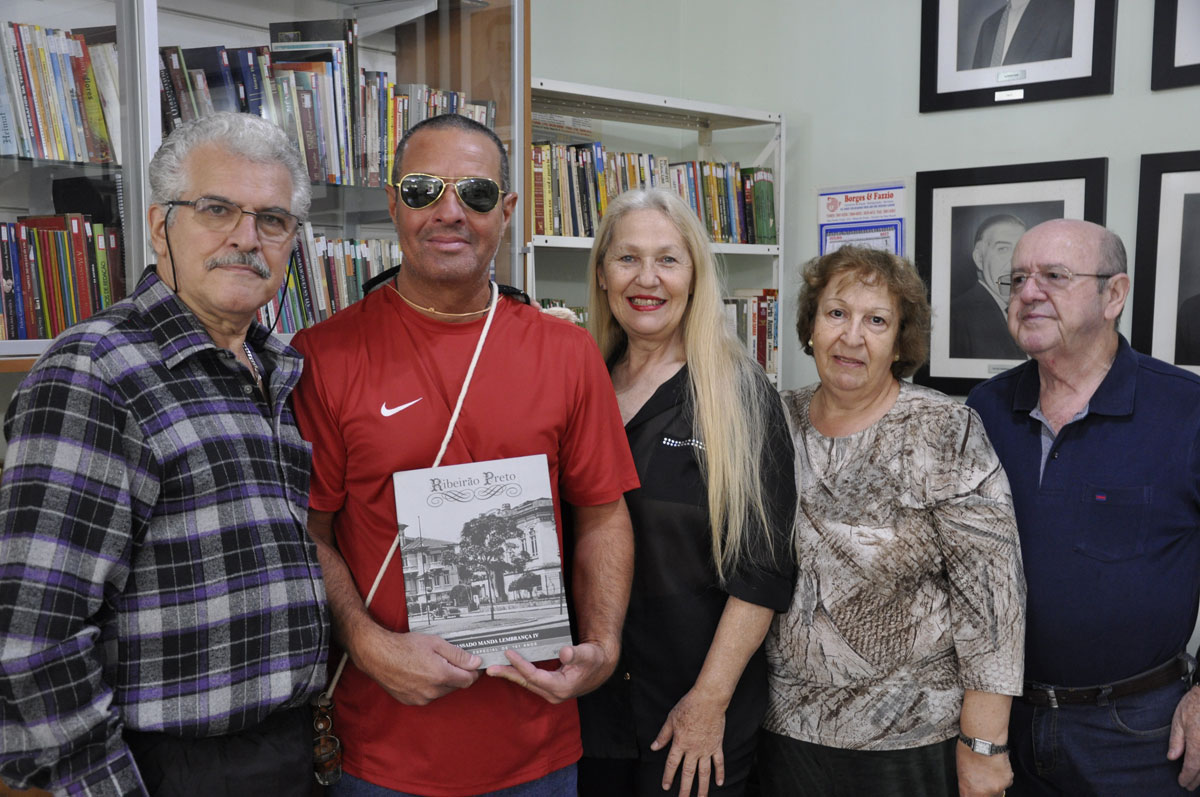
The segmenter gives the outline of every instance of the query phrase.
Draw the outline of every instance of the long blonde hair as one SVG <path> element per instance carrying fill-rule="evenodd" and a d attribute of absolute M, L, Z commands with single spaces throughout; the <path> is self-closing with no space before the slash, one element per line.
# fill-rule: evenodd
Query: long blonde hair
<path fill-rule="evenodd" d="M 722 585 L 748 552 L 772 554 L 768 516 L 762 485 L 761 468 L 772 401 L 778 400 L 757 363 L 727 328 L 723 302 L 724 288 L 706 232 L 693 211 L 674 193 L 664 190 L 633 189 L 611 201 L 598 229 L 588 264 L 588 327 L 610 368 L 624 353 L 629 339 L 612 314 L 606 292 L 599 288 L 598 276 L 613 239 L 615 226 L 624 215 L 639 210 L 658 211 L 674 225 L 685 242 L 693 264 L 693 292 L 681 322 L 690 384 L 686 406 L 704 445 L 698 460 L 706 482 L 711 535 L 711 550 L 718 577 Z M 758 527 L 762 535 L 751 535 L 747 529 Z"/>

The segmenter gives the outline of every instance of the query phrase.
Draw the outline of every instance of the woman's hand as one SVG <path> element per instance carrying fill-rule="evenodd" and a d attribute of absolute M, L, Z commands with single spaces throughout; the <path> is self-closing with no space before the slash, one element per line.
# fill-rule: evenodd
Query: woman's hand
<path fill-rule="evenodd" d="M 697 783 L 697 797 L 707 797 L 710 780 L 719 786 L 723 785 L 725 777 L 722 745 L 724 733 L 726 703 L 706 696 L 694 687 L 674 706 L 650 748 L 658 751 L 670 743 L 662 784 L 664 790 L 669 790 L 678 770 L 680 778 L 679 795 L 690 795 L 694 779 Z"/>
<path fill-rule="evenodd" d="M 1005 789 L 1013 783 L 1013 774 L 1008 754 L 1001 754 L 986 756 L 973 752 L 964 745 L 956 742 L 957 752 L 957 768 L 960 797 L 999 797 L 1004 794 Z"/>

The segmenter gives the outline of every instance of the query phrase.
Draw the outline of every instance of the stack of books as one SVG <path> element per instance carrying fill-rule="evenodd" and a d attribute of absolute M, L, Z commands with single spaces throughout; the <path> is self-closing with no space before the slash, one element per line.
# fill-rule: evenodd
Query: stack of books
<path fill-rule="evenodd" d="M 116 52 L 114 43 L 91 42 L 83 32 L 73 32 L 5 21 L 0 24 L 0 155 L 84 163 L 119 163 L 120 113 L 117 90 Z"/>
<path fill-rule="evenodd" d="M 401 256 L 398 244 L 395 240 L 334 238 L 315 233 L 311 224 L 306 222 L 298 238 L 297 257 L 282 294 L 258 312 L 260 323 L 284 333 L 292 333 L 323 320 L 362 298 L 364 284 L 382 272 L 399 265 Z"/>
<path fill-rule="evenodd" d="M 16 223 L 0 223 L 0 268 L 2 272 L 0 311 L 3 315 L 0 333 L 7 340 L 47 338 L 56 336 L 69 326 L 118 301 L 125 296 L 124 272 L 119 231 L 91 221 L 91 217 L 81 214 L 68 214 L 19 217 Z"/>
<path fill-rule="evenodd" d="M 724 299 L 727 323 L 730 330 L 746 347 L 747 351 L 754 357 L 773 381 L 777 379 L 779 352 L 779 311 L 778 290 L 771 288 L 752 290 L 736 290 L 733 296 Z"/>
<path fill-rule="evenodd" d="M 676 162 L 649 153 L 607 152 L 601 142 L 570 144 L 545 141 L 530 144 L 530 180 L 535 235 L 592 237 L 609 201 L 622 192 L 634 188 L 664 187 L 675 191 L 689 204 L 716 243 L 776 244 L 773 171 L 767 166 L 741 168 L 737 162 L 688 161 Z"/>
<path fill-rule="evenodd" d="M 192 118 L 217 110 L 245 111 L 270 119 L 283 129 L 302 154 L 311 182 L 378 187 L 388 180 L 396 144 L 410 126 L 432 115 L 457 112 L 494 127 L 496 107 L 493 101 L 469 101 L 464 93 L 434 88 L 418 83 L 395 84 L 387 72 L 360 68 L 356 20 L 338 19 L 270 23 L 270 43 L 253 47 L 230 48 L 215 46 L 194 48 L 162 47 L 160 53 L 160 88 L 162 99 L 164 134 Z"/>

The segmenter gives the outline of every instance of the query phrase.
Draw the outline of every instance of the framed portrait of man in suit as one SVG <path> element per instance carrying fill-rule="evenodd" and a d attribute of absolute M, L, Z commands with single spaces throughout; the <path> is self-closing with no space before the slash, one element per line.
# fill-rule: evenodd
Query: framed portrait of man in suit
<path fill-rule="evenodd" d="M 953 395 L 965 395 L 974 384 L 1021 363 L 1026 358 L 1009 334 L 1007 318 L 1008 294 L 1000 279 L 1011 271 L 1012 250 L 1026 229 L 1054 218 L 1078 218 L 1104 224 L 1106 158 L 921 172 L 916 174 L 915 263 L 929 291 L 932 314 L 929 363 L 916 373 L 913 380 Z"/>
<path fill-rule="evenodd" d="M 1155 0 L 1154 15 L 1151 85 L 1152 91 L 1196 85 L 1200 84 L 1200 0 Z"/>
<path fill-rule="evenodd" d="M 1136 252 L 1134 274 L 1133 309 L 1131 343 L 1138 350 L 1200 374 L 1200 150 L 1142 155 L 1141 161 Z"/>
<path fill-rule="evenodd" d="M 922 0 L 920 112 L 927 112 L 1112 93 L 1116 0 Z"/>

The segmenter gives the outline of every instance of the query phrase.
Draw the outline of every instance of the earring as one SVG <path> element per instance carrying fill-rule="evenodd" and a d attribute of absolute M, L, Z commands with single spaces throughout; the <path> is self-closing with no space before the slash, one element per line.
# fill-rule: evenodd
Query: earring
<path fill-rule="evenodd" d="M 892 361 L 897 362 L 900 360 L 900 356 L 898 352 L 894 357 Z"/>
<path fill-rule="evenodd" d="M 813 346 L 813 341 L 811 337 L 810 337 L 807 343 L 807 347 L 811 349 Z"/>

